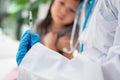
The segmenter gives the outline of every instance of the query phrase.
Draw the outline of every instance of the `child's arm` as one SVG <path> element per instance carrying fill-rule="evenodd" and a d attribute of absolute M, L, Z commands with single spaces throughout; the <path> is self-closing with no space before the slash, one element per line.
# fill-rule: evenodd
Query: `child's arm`
<path fill-rule="evenodd" d="M 44 45 L 49 48 L 55 51 L 58 51 L 56 47 L 57 35 L 57 33 L 52 32 L 48 32 L 42 39 Z"/>

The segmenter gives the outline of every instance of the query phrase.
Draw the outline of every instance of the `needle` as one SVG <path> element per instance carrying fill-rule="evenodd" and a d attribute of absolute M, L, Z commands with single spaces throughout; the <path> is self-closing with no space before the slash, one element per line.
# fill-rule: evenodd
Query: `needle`
<path fill-rule="evenodd" d="M 32 30 L 33 22 L 32 24 L 33 21 L 32 16 L 32 12 L 30 10 L 29 15 L 29 20 L 30 30 L 32 34 Z"/>

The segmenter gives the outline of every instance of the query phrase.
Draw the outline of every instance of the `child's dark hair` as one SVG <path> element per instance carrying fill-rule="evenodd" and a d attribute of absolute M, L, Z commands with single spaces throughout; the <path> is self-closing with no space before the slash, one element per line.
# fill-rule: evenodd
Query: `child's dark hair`
<path fill-rule="evenodd" d="M 45 19 L 40 22 L 36 25 L 36 31 L 42 38 L 48 31 L 49 28 L 48 27 L 50 24 L 52 20 L 51 13 L 50 13 L 51 8 L 55 0 L 52 0 L 49 9 L 48 10 L 47 16 L 45 17 Z M 64 31 L 62 33 L 60 33 L 61 35 L 60 36 L 63 36 L 65 33 L 67 33 L 68 36 L 68 34 L 67 31 L 69 31 L 70 34 L 70 31 L 72 31 L 72 29 L 70 30 L 68 28 L 66 32 Z M 68 26 L 68 27 L 73 25 L 73 22 L 65 26 Z M 81 3 L 83 0 L 75 0 L 75 1 L 79 1 Z M 76 30 L 79 30 L 79 29 L 76 29 Z M 75 31 L 78 32 L 78 31 Z M 72 28 L 70 27 L 70 28 Z M 78 33 L 77 34 L 78 34 Z"/>

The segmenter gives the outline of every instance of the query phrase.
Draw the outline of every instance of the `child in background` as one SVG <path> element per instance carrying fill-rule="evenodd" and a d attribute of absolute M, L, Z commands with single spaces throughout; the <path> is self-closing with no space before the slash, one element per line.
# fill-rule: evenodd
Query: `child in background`
<path fill-rule="evenodd" d="M 37 24 L 35 28 L 34 32 L 31 36 L 30 33 L 30 31 L 26 31 L 23 36 L 21 40 L 21 41 L 18 51 L 17 56 L 16 60 L 17 58 L 17 64 L 19 65 L 29 49 L 37 42 L 40 42 L 47 47 L 53 50 L 58 52 L 63 55 L 69 59 L 72 59 L 73 58 L 73 54 L 67 54 L 67 53 L 63 51 L 63 47 L 64 48 L 70 49 L 70 45 L 69 43 L 72 29 L 73 23 L 77 9 L 82 0 L 52 0 L 51 3 L 50 7 L 48 11 L 48 13 L 45 19 L 38 23 Z M 78 33 L 79 29 L 77 24 L 77 27 L 74 39 L 74 43 L 75 43 L 78 37 Z M 38 35 L 33 35 L 36 34 Z M 30 42 L 31 44 L 28 43 Z M 32 41 L 34 42 L 31 42 Z"/>

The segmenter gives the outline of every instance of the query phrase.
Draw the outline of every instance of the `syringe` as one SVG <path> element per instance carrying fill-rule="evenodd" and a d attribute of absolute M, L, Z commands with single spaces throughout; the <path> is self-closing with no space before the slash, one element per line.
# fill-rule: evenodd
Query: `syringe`
<path fill-rule="evenodd" d="M 32 34 L 33 30 L 32 32 L 33 21 L 32 16 L 32 12 L 30 10 L 29 15 L 29 22 L 31 34 Z"/>

